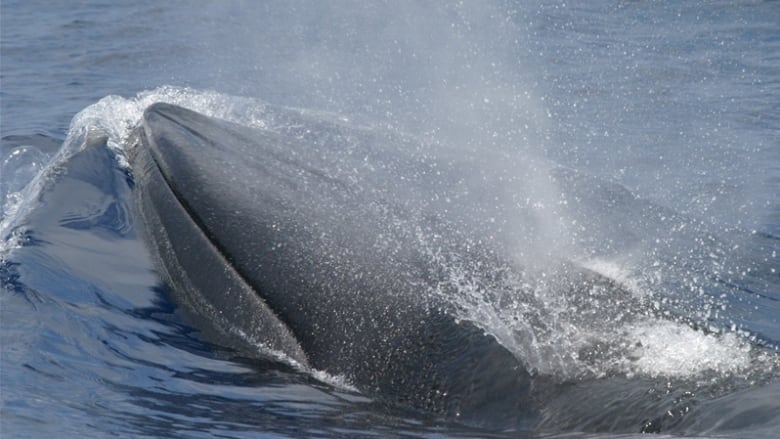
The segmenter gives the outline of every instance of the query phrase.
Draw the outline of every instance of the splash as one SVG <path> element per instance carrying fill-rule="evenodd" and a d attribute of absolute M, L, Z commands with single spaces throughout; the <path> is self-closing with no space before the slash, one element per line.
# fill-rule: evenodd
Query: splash
<path fill-rule="evenodd" d="M 753 345 L 748 335 L 733 328 L 713 329 L 696 325 L 689 315 L 672 313 L 678 301 L 663 294 L 657 268 L 648 274 L 652 279 L 648 281 L 639 270 L 628 268 L 615 261 L 596 259 L 582 263 L 562 260 L 547 259 L 543 267 L 519 267 L 513 262 L 489 265 L 468 263 L 457 255 L 444 253 L 428 240 L 428 257 L 442 269 L 444 279 L 433 292 L 451 303 L 458 317 L 475 323 L 515 354 L 532 373 L 562 381 L 600 378 L 612 376 L 697 380 L 707 376 L 725 377 L 755 375 L 772 376 L 778 365 L 777 356 Z"/>
<path fill-rule="evenodd" d="M 689 378 L 707 373 L 734 374 L 749 368 L 755 354 L 746 338 L 737 331 L 706 330 L 691 324 L 691 319 L 670 312 L 680 303 L 669 290 L 681 276 L 667 261 L 641 265 L 622 248 L 608 256 L 591 256 L 583 249 L 581 235 L 592 231 L 593 224 L 585 224 L 574 213 L 573 202 L 582 195 L 568 193 L 549 176 L 551 165 L 527 155 L 522 166 L 513 168 L 518 175 L 502 174 L 501 154 L 484 154 L 479 165 L 499 174 L 491 180 L 482 175 L 477 181 L 490 181 L 497 193 L 495 200 L 468 209 L 476 194 L 453 203 L 451 208 L 464 210 L 461 220 L 476 225 L 483 239 L 521 250 L 509 251 L 508 259 L 474 262 L 457 251 L 447 251 L 435 236 L 417 228 L 417 239 L 431 262 L 440 270 L 441 280 L 431 293 L 447 299 L 458 318 L 474 322 L 518 356 L 532 373 L 568 380 L 611 375 Z M 165 86 L 130 97 L 108 96 L 76 115 L 63 146 L 47 164 L 36 168 L 28 185 L 7 195 L 6 214 L 0 227 L 4 254 L 19 245 L 24 233 L 23 216 L 36 205 L 37 196 L 61 165 L 81 148 L 87 135 L 100 132 L 106 136 L 120 166 L 128 167 L 124 149 L 133 127 L 139 122 L 146 107 L 157 102 L 171 103 L 238 124 L 305 137 L 313 135 L 304 127 L 293 125 L 286 113 L 259 100 L 229 96 L 215 92 Z M 308 110 L 285 110 L 307 114 L 309 118 L 355 127 L 347 118 Z M 620 191 L 612 191 L 606 201 L 634 209 L 634 199 Z M 685 302 L 706 321 L 721 303 L 707 302 L 702 309 Z M 701 285 L 694 272 L 681 280 L 684 285 Z M 699 253 L 712 246 L 709 240 L 700 241 Z M 321 378 L 339 384 L 339 377 Z M 435 148 L 422 154 L 445 152 Z M 348 382 L 338 386 L 349 390 Z M 658 257 L 656 246 L 650 254 Z M 502 215 L 511 219 L 501 222 Z"/>

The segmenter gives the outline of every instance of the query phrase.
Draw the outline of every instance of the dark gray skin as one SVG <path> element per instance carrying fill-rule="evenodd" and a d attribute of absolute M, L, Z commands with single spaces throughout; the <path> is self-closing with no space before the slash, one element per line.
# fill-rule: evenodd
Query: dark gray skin
<path fill-rule="evenodd" d="M 283 354 L 304 366 L 344 377 L 363 393 L 396 407 L 411 408 L 490 429 L 535 429 L 553 425 L 595 431 L 640 431 L 648 420 L 668 411 L 669 400 L 644 397 L 653 380 L 614 378 L 569 383 L 527 371 L 523 361 L 491 335 L 469 320 L 459 319 L 455 298 L 465 293 L 452 277 L 477 286 L 490 307 L 520 301 L 543 310 L 532 289 L 518 288 L 514 279 L 525 276 L 513 254 L 537 234 L 536 223 L 522 203 L 522 166 L 508 157 L 430 152 L 415 141 L 377 129 L 365 129 L 289 110 L 268 113 L 270 129 L 251 129 L 164 103 L 149 106 L 131 141 L 130 155 L 136 187 L 134 194 L 147 241 L 170 293 L 206 327 L 257 352 L 258 343 Z M 669 212 L 638 200 L 621 187 L 587 179 L 574 172 L 559 168 L 549 171 L 573 205 L 572 213 L 581 223 L 608 224 L 587 241 L 602 241 L 618 230 L 621 245 L 634 245 L 656 216 L 669 217 Z M 621 323 L 655 312 L 614 282 L 568 261 L 540 261 L 559 265 L 545 286 L 568 298 L 571 323 L 605 331 Z M 637 405 L 624 411 L 592 411 L 618 394 L 632 394 Z M 595 350 L 575 353 L 585 361 L 610 347 L 594 346 Z M 597 400 L 581 405 L 580 389 Z M 516 343 L 533 334 L 516 333 Z M 545 313 L 530 316 L 544 320 Z"/>
<path fill-rule="evenodd" d="M 504 428 L 532 423 L 535 418 L 530 376 L 518 359 L 491 336 L 467 321 L 456 321 L 439 295 L 430 293 L 443 276 L 417 241 L 420 228 L 450 233 L 437 244 L 468 257 L 494 258 L 496 254 L 467 244 L 463 232 L 437 215 L 438 204 L 429 195 L 438 189 L 458 191 L 443 179 L 430 181 L 432 165 L 423 159 L 380 150 L 369 133 L 346 129 L 335 123 L 321 122 L 321 142 L 237 126 L 164 103 L 148 107 L 136 132 L 131 154 L 138 211 L 165 282 L 182 304 L 227 333 L 239 329 L 246 338 L 282 352 L 303 365 L 344 377 L 361 391 L 384 401 L 478 424 Z"/>

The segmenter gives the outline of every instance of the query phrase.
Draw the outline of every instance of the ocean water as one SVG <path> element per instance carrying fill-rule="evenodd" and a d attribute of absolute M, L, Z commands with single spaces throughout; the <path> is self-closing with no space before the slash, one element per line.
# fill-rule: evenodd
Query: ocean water
<path fill-rule="evenodd" d="M 0 6 L 0 348 L 0 436 L 5 437 L 529 437 L 632 437 L 646 431 L 666 436 L 775 438 L 780 427 L 780 7 L 774 1 L 616 2 L 549 2 L 515 1 L 433 6 L 411 2 L 211 2 L 49 2 L 4 0 Z M 181 308 L 159 279 L 131 211 L 132 169 L 125 156 L 126 139 L 148 105 L 167 101 L 258 129 L 298 130 L 282 117 L 294 107 L 315 117 L 416 139 L 436 156 L 476 162 L 490 154 L 527 158 L 522 187 L 501 188 L 532 214 L 510 218 L 519 235 L 517 264 L 564 259 L 600 274 L 634 294 L 630 300 L 591 293 L 582 297 L 555 295 L 555 281 L 538 280 L 512 298 L 456 259 L 440 258 L 460 318 L 474 321 L 519 357 L 540 382 L 553 383 L 554 392 L 539 396 L 537 422 L 505 432 L 389 405 L 354 388 L 347 379 L 299 367 L 258 347 L 255 353 L 232 349 Z M 107 136 L 99 154 L 77 154 L 91 135 Z M 557 172 L 552 184 L 537 173 L 537 165 L 553 163 Z"/>

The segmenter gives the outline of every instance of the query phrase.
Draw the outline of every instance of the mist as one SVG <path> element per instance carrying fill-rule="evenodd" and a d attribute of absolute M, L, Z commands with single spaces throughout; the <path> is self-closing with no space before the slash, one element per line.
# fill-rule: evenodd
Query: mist
<path fill-rule="evenodd" d="M 256 3 L 239 1 L 207 5 L 197 26 L 203 47 L 199 64 L 214 81 L 213 87 L 220 91 L 260 98 L 278 104 L 329 111 L 377 124 L 391 124 L 406 131 L 452 143 L 528 147 L 546 122 L 546 114 L 534 95 L 530 70 L 525 67 L 525 18 L 520 11 L 500 2 L 442 5 L 419 2 L 361 2 L 357 1 L 313 2 L 300 1 Z"/>
<path fill-rule="evenodd" d="M 538 5 L 531 2 L 488 2 L 442 5 L 419 2 L 235 2 L 208 4 L 172 32 L 188 34 L 196 48 L 187 77 L 201 79 L 188 85 L 286 106 L 340 115 L 351 122 L 414 137 L 420 158 L 467 166 L 463 195 L 448 213 L 450 222 L 470 230 L 474 239 L 502 249 L 521 278 L 495 290 L 489 280 L 503 267 L 464 267 L 446 256 L 440 262 L 453 281 L 454 299 L 470 320 L 485 322 L 485 327 L 525 358 L 566 362 L 570 353 L 587 347 L 594 339 L 615 343 L 612 327 L 599 326 L 605 321 L 617 321 L 626 309 L 639 321 L 665 312 L 701 323 L 721 319 L 716 325 L 732 327 L 732 321 L 718 316 L 726 296 L 738 294 L 727 286 L 731 280 L 701 282 L 717 273 L 739 273 L 739 256 L 725 262 L 716 255 L 732 253 L 751 238 L 744 230 L 761 222 L 759 200 L 774 195 L 757 189 L 769 171 L 747 172 L 761 162 L 760 156 L 749 152 L 765 147 L 766 138 L 738 144 L 738 125 L 726 117 L 726 108 L 699 106 L 718 85 L 718 76 L 702 79 L 698 65 L 680 77 L 676 70 L 688 65 L 665 56 L 673 51 L 680 60 L 695 55 L 682 43 L 689 36 L 671 19 L 662 24 L 642 22 L 646 10 L 617 5 L 607 19 L 561 3 Z M 579 290 L 571 262 L 622 286 L 626 297 L 575 298 L 600 292 Z M 478 274 L 472 286 L 460 284 L 464 271 Z M 601 321 L 582 320 L 580 315 L 595 309 Z M 552 364 L 538 369 L 559 370 L 570 366 Z M 655 46 L 658 38 L 667 38 L 670 47 Z M 672 7 L 654 12 L 677 16 Z M 645 33 L 632 40 L 634 29 Z M 739 233 L 719 239 L 736 228 Z M 515 287 L 529 281 L 530 289 Z M 659 72 L 656 62 L 668 68 Z"/>

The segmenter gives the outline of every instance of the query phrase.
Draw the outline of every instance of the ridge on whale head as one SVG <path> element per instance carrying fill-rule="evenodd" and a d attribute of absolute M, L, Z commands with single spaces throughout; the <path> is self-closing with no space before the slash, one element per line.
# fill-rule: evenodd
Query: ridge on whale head
<path fill-rule="evenodd" d="M 292 113 L 286 124 L 306 126 L 297 132 L 254 129 L 215 119 L 167 103 L 150 105 L 130 141 L 138 212 L 144 223 L 145 234 L 164 281 L 180 303 L 223 333 L 241 334 L 242 339 L 281 353 L 304 366 L 343 376 L 360 390 L 381 400 L 477 424 L 503 428 L 532 424 L 537 415 L 532 378 L 520 359 L 472 322 L 456 318 L 442 291 L 447 285 L 432 253 L 453 254 L 475 267 L 505 262 L 506 250 L 481 238 L 483 224 L 468 221 L 467 205 L 479 210 L 485 202 L 479 187 L 469 187 L 457 162 L 443 164 L 395 138 L 404 147 L 388 148 L 386 137 L 371 131 Z M 473 198 L 453 209 L 451 202 L 467 187 Z"/>

